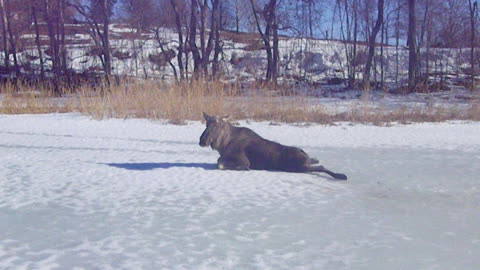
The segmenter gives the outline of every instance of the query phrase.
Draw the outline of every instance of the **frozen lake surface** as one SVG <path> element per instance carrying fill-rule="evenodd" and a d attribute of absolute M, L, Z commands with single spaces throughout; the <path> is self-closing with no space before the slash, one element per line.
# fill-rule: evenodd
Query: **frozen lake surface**
<path fill-rule="evenodd" d="M 44 115 L 0 115 L 0 269 L 369 269 L 477 269 L 480 264 L 480 124 L 460 122 L 383 127 L 342 124 L 335 126 L 314 125 L 306 127 L 240 122 L 266 138 L 301 147 L 328 168 L 349 175 L 349 181 L 335 181 L 325 175 L 299 174 L 259 171 L 219 171 L 214 168 L 219 153 L 197 146 L 204 124 L 192 122 L 184 127 L 137 119 L 96 121 L 77 114 L 48 114 Z"/>

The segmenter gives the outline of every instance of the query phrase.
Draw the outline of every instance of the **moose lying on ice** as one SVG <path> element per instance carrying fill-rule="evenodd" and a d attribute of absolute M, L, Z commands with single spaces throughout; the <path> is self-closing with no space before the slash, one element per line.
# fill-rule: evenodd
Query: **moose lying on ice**
<path fill-rule="evenodd" d="M 319 165 L 313 166 L 313 164 L 318 164 L 318 160 L 309 157 L 302 149 L 283 145 L 263 138 L 250 129 L 243 127 L 236 127 L 227 122 L 225 117 L 210 116 L 203 112 L 206 123 L 206 129 L 201 135 L 199 144 L 203 147 L 209 146 L 220 153 L 220 157 L 218 160 L 218 168 L 228 170 L 264 170 L 294 172 L 324 172 L 336 179 L 345 180 L 347 179 L 346 175 L 330 171 Z"/>

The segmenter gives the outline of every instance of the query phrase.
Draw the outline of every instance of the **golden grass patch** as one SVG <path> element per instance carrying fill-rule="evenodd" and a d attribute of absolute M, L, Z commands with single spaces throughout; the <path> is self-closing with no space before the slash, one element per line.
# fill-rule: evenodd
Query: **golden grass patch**
<path fill-rule="evenodd" d="M 477 99 L 464 106 L 429 105 L 425 106 L 405 106 L 394 109 L 366 101 L 352 102 L 342 113 L 334 113 L 326 109 L 325 105 L 312 103 L 310 98 L 305 96 L 283 95 L 281 89 L 253 91 L 243 95 L 237 86 L 218 82 L 197 81 L 174 84 L 168 84 L 147 80 L 125 81 L 117 85 L 102 90 L 89 87 L 81 87 L 73 93 L 66 93 L 64 97 L 54 97 L 48 89 L 35 89 L 29 86 L 18 86 L 8 85 L 1 90 L 0 114 L 13 114 L 65 112 L 79 112 L 97 119 L 114 118 L 142 118 L 158 120 L 167 120 L 172 123 L 181 124 L 189 120 L 202 120 L 202 111 L 215 115 L 230 115 L 234 120 L 249 119 L 260 121 L 265 121 L 291 123 L 313 123 L 330 124 L 340 121 L 386 125 L 392 122 L 404 123 L 421 122 L 435 122 L 451 120 L 471 120 L 480 121 L 480 104 Z"/>

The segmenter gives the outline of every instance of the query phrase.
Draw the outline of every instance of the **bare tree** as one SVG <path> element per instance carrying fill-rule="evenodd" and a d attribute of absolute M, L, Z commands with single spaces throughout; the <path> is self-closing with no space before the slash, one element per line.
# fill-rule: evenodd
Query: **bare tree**
<path fill-rule="evenodd" d="M 193 77 L 194 79 L 198 79 L 200 75 L 201 56 L 198 47 L 196 43 L 196 38 L 198 19 L 198 4 L 197 0 L 191 0 L 190 20 L 189 29 L 189 35 L 188 39 L 189 50 L 191 51 L 194 63 Z"/>
<path fill-rule="evenodd" d="M 372 63 L 373 58 L 375 53 L 375 43 L 376 37 L 379 31 L 380 31 L 380 27 L 383 25 L 384 15 L 384 0 L 378 0 L 378 14 L 376 22 L 374 26 L 370 35 L 368 43 L 369 49 L 363 77 L 363 89 L 366 90 L 370 90 L 370 74 Z"/>
<path fill-rule="evenodd" d="M 249 0 L 251 5 L 253 14 L 255 18 L 257 29 L 265 46 L 265 48 L 267 55 L 267 66 L 266 81 L 270 81 L 276 83 L 278 74 L 278 59 L 279 55 L 278 42 L 279 44 L 278 35 L 278 20 L 276 12 L 277 12 L 277 0 L 269 0 L 264 7 L 262 11 L 258 11 L 253 0 Z M 261 14 L 264 20 L 265 24 L 265 30 L 262 30 L 260 19 L 258 14 Z"/>
<path fill-rule="evenodd" d="M 471 76 L 471 89 L 474 90 L 475 88 L 475 49 L 476 41 L 475 37 L 476 27 L 476 22 L 478 9 L 478 5 L 476 1 L 472 3 L 472 0 L 468 0 L 469 5 L 470 17 L 470 30 L 471 34 L 470 41 L 470 52 L 471 72 L 470 70 Z"/>
<path fill-rule="evenodd" d="M 314 11 L 316 2 L 313 0 L 302 0 L 307 3 L 308 17 L 308 25 L 310 39 L 314 37 L 313 24 L 314 26 Z"/>
<path fill-rule="evenodd" d="M 185 52 L 184 47 L 184 43 L 187 43 L 184 39 L 183 34 L 182 22 L 180 12 L 180 8 L 184 8 L 181 10 L 185 10 L 184 7 L 185 6 L 179 7 L 179 4 L 177 0 L 170 0 L 170 2 L 173 12 L 175 16 L 175 24 L 178 37 L 177 59 L 177 64 L 179 68 L 180 78 L 180 80 L 184 80 L 186 78 L 185 75 L 185 70 L 183 60 L 183 56 Z"/>
<path fill-rule="evenodd" d="M 49 40 L 49 54 L 51 58 L 53 78 L 53 90 L 56 95 L 61 95 L 63 86 L 61 84 L 61 78 L 66 74 L 67 84 L 69 83 L 67 67 L 65 36 L 65 14 L 66 4 L 65 0 L 42 0 L 43 11 L 43 15 L 47 28 Z"/>
<path fill-rule="evenodd" d="M 417 51 L 418 54 L 420 51 L 420 47 L 422 46 L 424 38 L 425 33 L 426 31 L 425 45 L 426 49 L 425 64 L 425 76 L 428 78 L 430 74 L 430 49 L 431 45 L 432 29 L 431 3 L 430 0 L 426 0 L 424 1 L 425 7 L 424 16 L 422 24 L 422 29 L 420 37 L 421 42 Z"/>
<path fill-rule="evenodd" d="M 395 19 L 391 17 L 398 11 L 396 10 L 397 6 L 395 2 L 389 1 L 387 0 L 385 3 L 384 20 L 381 29 L 380 57 L 381 61 L 380 62 L 381 67 L 380 68 L 380 74 L 381 78 L 380 85 L 380 89 L 384 89 L 385 83 L 385 75 L 389 72 L 388 68 L 389 66 L 385 58 L 385 44 L 389 44 L 390 38 L 393 36 L 390 36 L 390 28 L 394 23 Z"/>
<path fill-rule="evenodd" d="M 209 76 L 208 67 L 210 63 L 210 57 L 213 50 L 215 49 L 215 54 L 214 58 L 215 66 L 215 74 L 218 70 L 218 66 L 217 66 L 220 42 L 219 28 L 221 19 L 220 14 L 220 0 L 191 0 L 191 4 L 189 29 L 188 41 L 189 49 L 192 55 L 194 68 L 193 73 L 193 79 L 206 78 Z M 197 45 L 197 40 L 200 40 L 200 46 Z M 208 29 L 207 26 L 210 20 L 210 26 Z M 209 12 L 210 14 L 210 18 L 208 18 Z"/>
<path fill-rule="evenodd" d="M 102 43 L 103 55 L 103 61 L 106 78 L 107 83 L 110 84 L 110 77 L 112 73 L 111 58 L 111 53 L 109 32 L 109 28 L 111 20 L 111 17 L 113 14 L 112 8 L 116 0 L 92 0 L 92 5 L 91 16 L 97 24 L 97 30 L 98 28 L 98 22 L 102 23 L 103 31 L 97 31 L 97 32 L 101 38 Z"/>
<path fill-rule="evenodd" d="M 126 21 L 131 25 L 132 25 L 138 30 L 146 30 L 150 28 L 153 24 L 158 24 L 158 13 L 159 11 L 154 0 L 123 0 L 122 5 L 123 3 L 124 12 L 126 17 Z"/>
<path fill-rule="evenodd" d="M 4 58 L 4 62 L 5 68 L 8 73 L 9 69 L 10 62 L 9 60 L 10 50 L 9 50 L 7 25 L 9 24 L 9 17 L 7 13 L 6 6 L 4 0 L 0 0 L 0 5 L 2 21 L 2 34 L 3 38 Z"/>
<path fill-rule="evenodd" d="M 349 87 L 353 87 L 355 83 L 357 70 L 358 60 L 357 55 L 358 51 L 358 47 L 357 45 L 358 41 L 359 25 L 359 0 L 336 0 L 336 6 L 338 6 L 338 13 L 340 26 L 341 38 L 344 42 L 344 46 L 346 54 L 347 77 L 348 85 Z M 331 31 L 331 35 L 333 35 L 333 27 Z M 339 6 L 343 4 L 343 7 Z M 336 20 L 333 17 L 332 20 Z"/>
<path fill-rule="evenodd" d="M 235 29 L 238 34 L 240 30 L 240 8 L 239 1 L 241 0 L 234 0 L 235 14 Z"/>
<path fill-rule="evenodd" d="M 408 22 L 408 42 L 409 54 L 408 77 L 408 88 L 410 92 L 414 91 L 416 86 L 417 70 L 418 63 L 417 62 L 416 38 L 416 0 L 408 0 L 409 19 Z"/>
<path fill-rule="evenodd" d="M 164 46 L 164 44 L 160 36 L 160 30 L 161 29 L 157 28 L 155 30 L 155 37 L 161 50 L 163 55 L 166 55 L 170 53 L 171 51 L 174 55 L 174 51 L 173 50 L 169 50 L 167 51 Z M 170 58 L 165 57 L 166 60 L 170 66 L 174 75 L 176 83 L 177 82 L 179 81 L 178 73 L 176 68 Z"/>
<path fill-rule="evenodd" d="M 108 86 L 111 82 L 112 68 L 111 58 L 110 35 L 109 27 L 111 22 L 111 18 L 113 14 L 113 7 L 117 0 L 90 0 L 89 5 L 85 5 L 82 0 L 76 0 L 70 5 L 74 7 L 83 18 L 90 29 L 90 34 L 100 52 L 98 55 L 102 64 L 105 75 L 105 80 Z"/>
<path fill-rule="evenodd" d="M 6 54 L 5 64 L 8 71 L 9 64 L 8 64 L 10 52 L 13 58 L 14 66 L 14 71 L 17 78 L 20 77 L 20 70 L 18 61 L 17 56 L 17 32 L 14 28 L 15 26 L 19 27 L 12 21 L 13 14 L 12 13 L 12 5 L 11 0 L 0 0 L 0 7 L 2 11 L 3 23 L 3 29 L 2 29 L 4 36 L 5 44 L 8 39 L 8 45 L 5 45 Z"/>
<path fill-rule="evenodd" d="M 224 3 L 220 0 L 212 0 L 213 9 L 212 14 L 211 33 L 213 33 L 214 47 L 214 54 L 212 64 L 212 78 L 217 80 L 219 69 L 219 57 L 222 51 L 220 32 L 222 27 L 221 4 Z"/>
<path fill-rule="evenodd" d="M 169 5 L 173 14 L 171 25 L 175 27 L 178 36 L 177 59 L 177 63 L 180 75 L 179 80 L 188 79 L 189 56 L 191 55 L 193 62 L 193 71 L 191 79 L 209 79 L 217 76 L 219 69 L 218 63 L 221 50 L 220 32 L 222 21 L 222 12 L 226 12 L 221 7 L 222 0 L 192 0 L 188 1 L 176 0 L 169 0 Z M 163 24 L 168 25 L 168 23 Z"/>
<path fill-rule="evenodd" d="M 400 62 L 399 56 L 400 54 L 400 49 L 399 51 L 400 45 L 400 24 L 401 18 L 400 20 L 401 12 L 401 5 L 400 1 L 397 1 L 397 6 L 395 24 L 395 75 L 395 83 L 397 88 L 399 86 L 399 82 Z"/>
<path fill-rule="evenodd" d="M 45 82 L 45 71 L 43 53 L 41 46 L 40 37 L 40 32 L 38 20 L 38 16 L 37 5 L 39 3 L 34 1 L 36 0 L 30 0 L 30 5 L 33 23 L 35 30 L 35 42 L 39 59 L 40 65 L 40 78 L 41 82 Z"/>
<path fill-rule="evenodd" d="M 467 24 L 468 26 L 468 20 L 465 15 L 467 10 L 466 9 L 465 0 L 445 0 L 443 1 L 439 1 L 440 9 L 439 15 L 436 22 L 438 26 L 438 30 L 437 37 L 439 45 L 445 47 L 450 48 L 459 47 L 465 44 L 465 38 L 464 33 L 468 32 Z"/>

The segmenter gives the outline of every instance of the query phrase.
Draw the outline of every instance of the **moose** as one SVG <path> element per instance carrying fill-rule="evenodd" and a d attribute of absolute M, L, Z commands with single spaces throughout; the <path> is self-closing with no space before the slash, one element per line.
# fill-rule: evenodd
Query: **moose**
<path fill-rule="evenodd" d="M 294 172 L 298 173 L 319 172 L 326 173 L 336 179 L 343 180 L 347 180 L 346 174 L 335 173 L 318 164 L 318 160 L 311 158 L 301 149 L 296 147 L 288 146 L 272 141 L 263 138 L 252 130 L 244 127 L 237 127 L 228 122 L 226 117 L 211 116 L 206 113 L 203 113 L 206 123 L 206 128 L 202 134 L 199 143 L 201 147 L 210 147 L 220 153 L 220 157 L 217 164 L 219 170 L 258 170 L 279 171 Z"/>

